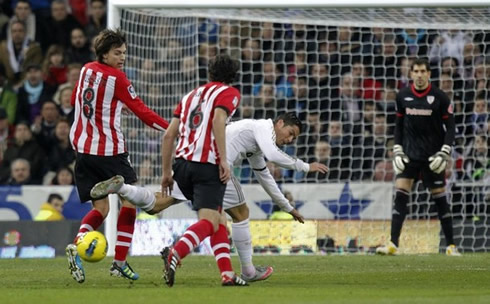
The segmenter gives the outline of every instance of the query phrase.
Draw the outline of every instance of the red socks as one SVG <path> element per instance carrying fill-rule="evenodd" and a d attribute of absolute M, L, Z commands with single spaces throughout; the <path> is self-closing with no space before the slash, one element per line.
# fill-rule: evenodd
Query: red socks
<path fill-rule="evenodd" d="M 181 260 L 186 256 L 207 237 L 212 235 L 214 231 L 212 223 L 208 220 L 202 219 L 188 228 L 178 241 L 173 248 L 177 253 Z"/>
<path fill-rule="evenodd" d="M 126 207 L 122 207 L 120 210 L 117 223 L 117 236 L 115 250 L 115 255 L 114 260 L 121 262 L 125 261 L 131 244 L 134 230 L 134 225 L 136 217 L 136 209 Z"/>
<path fill-rule="evenodd" d="M 104 218 L 100 212 L 96 209 L 92 209 L 91 211 L 87 213 L 83 219 L 77 235 L 74 240 L 75 245 L 77 241 L 81 234 L 85 233 L 86 232 L 97 230 L 104 220 Z"/>
<path fill-rule="evenodd" d="M 221 275 L 225 274 L 228 272 L 233 272 L 230 255 L 230 245 L 227 231 L 226 226 L 220 224 L 218 231 L 211 236 L 210 241 L 211 246 L 213 250 L 218 267 L 220 271 Z"/>

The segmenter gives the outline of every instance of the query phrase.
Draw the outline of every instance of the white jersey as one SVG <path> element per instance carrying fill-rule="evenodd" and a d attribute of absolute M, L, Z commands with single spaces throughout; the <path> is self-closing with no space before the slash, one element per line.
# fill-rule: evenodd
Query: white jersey
<path fill-rule="evenodd" d="M 276 135 L 274 129 L 274 125 L 272 120 L 262 120 L 244 119 L 230 124 L 226 128 L 226 138 L 227 160 L 229 164 L 236 167 L 241 166 L 243 159 L 247 158 L 259 182 L 264 189 L 271 197 L 273 201 L 284 211 L 289 212 L 295 209 L 284 196 L 267 167 L 265 158 L 281 167 L 307 172 L 309 171 L 309 165 L 303 161 L 292 157 L 282 151 L 276 144 Z M 226 187 L 223 205 L 223 209 L 229 209 L 237 206 L 245 202 L 244 196 L 240 184 L 236 178 L 232 177 Z M 171 196 L 180 200 L 186 200 L 177 185 L 174 185 L 174 189 Z"/>
<path fill-rule="evenodd" d="M 254 170 L 261 170 L 266 166 L 265 158 L 281 167 L 298 171 L 308 172 L 310 168 L 308 164 L 301 160 L 290 156 L 281 150 L 276 144 L 276 135 L 274 129 L 274 124 L 271 119 L 263 120 L 244 119 L 230 124 L 226 128 L 227 161 L 234 166 L 240 166 L 244 158 L 248 158 L 251 165 Z"/>

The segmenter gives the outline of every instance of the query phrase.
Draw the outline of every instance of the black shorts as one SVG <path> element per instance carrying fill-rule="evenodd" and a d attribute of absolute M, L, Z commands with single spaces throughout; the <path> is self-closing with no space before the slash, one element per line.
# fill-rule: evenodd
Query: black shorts
<path fill-rule="evenodd" d="M 421 179 L 425 187 L 431 189 L 443 187 L 445 186 L 445 171 L 438 174 L 433 172 L 429 167 L 429 162 L 425 161 L 418 161 L 410 160 L 410 162 L 405 165 L 405 170 L 401 173 L 396 176 L 396 178 L 404 178 L 417 180 Z"/>
<path fill-rule="evenodd" d="M 223 201 L 226 185 L 222 183 L 219 177 L 219 166 L 214 164 L 206 163 L 193 162 L 182 159 L 176 159 L 173 168 L 174 173 L 172 178 L 174 178 L 185 197 L 191 201 L 195 210 L 206 208 L 220 211 L 222 209 Z"/>
<path fill-rule="evenodd" d="M 125 183 L 130 184 L 134 183 L 138 180 L 136 174 L 129 161 L 129 157 L 128 153 L 125 153 L 114 156 L 100 156 L 78 153 L 77 152 L 75 168 L 75 180 L 78 192 L 81 202 L 91 201 L 90 192 L 95 184 L 99 182 L 110 178 L 116 175 L 121 175 L 125 178 Z"/>

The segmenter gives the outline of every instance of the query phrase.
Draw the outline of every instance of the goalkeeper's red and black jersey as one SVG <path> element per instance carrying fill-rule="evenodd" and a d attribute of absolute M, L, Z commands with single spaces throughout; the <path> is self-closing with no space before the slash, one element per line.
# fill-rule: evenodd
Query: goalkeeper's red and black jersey
<path fill-rule="evenodd" d="M 452 103 L 443 91 L 429 84 L 428 88 L 423 91 L 416 91 L 412 83 L 412 86 L 401 89 L 397 95 L 396 102 L 396 112 L 397 118 L 395 132 L 395 144 L 402 145 L 405 153 L 411 160 L 427 161 L 429 157 L 439 151 L 443 144 L 452 145 L 454 140 L 455 128 Z"/>

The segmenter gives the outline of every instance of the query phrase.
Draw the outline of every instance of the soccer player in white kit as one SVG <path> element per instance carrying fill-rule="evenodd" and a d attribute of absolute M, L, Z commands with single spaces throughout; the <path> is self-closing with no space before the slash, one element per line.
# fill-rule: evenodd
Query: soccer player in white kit
<path fill-rule="evenodd" d="M 290 213 L 294 219 L 302 223 L 304 222 L 303 216 L 293 207 L 282 193 L 266 165 L 266 159 L 284 168 L 305 172 L 320 172 L 325 173 L 329 170 L 325 165 L 315 162 L 309 164 L 299 159 L 292 157 L 281 150 L 281 146 L 292 143 L 302 131 L 302 122 L 292 113 L 287 113 L 277 117 L 274 121 L 267 119 L 256 120 L 246 119 L 231 123 L 226 128 L 227 160 L 232 167 L 240 166 L 243 160 L 247 158 L 260 184 L 271 197 L 274 203 L 286 212 Z M 254 266 L 252 262 L 252 250 L 249 220 L 249 211 L 239 181 L 233 175 L 226 187 L 223 205 L 223 209 L 232 217 L 232 238 L 238 252 L 241 264 L 242 278 L 249 282 L 265 280 L 273 273 L 273 267 L 266 267 Z M 175 183 L 170 197 L 163 196 L 157 192 L 154 204 L 147 206 L 146 210 L 153 214 L 157 213 L 173 204 L 179 203 L 187 200 Z M 120 180 L 108 180 L 110 185 L 105 184 L 103 188 L 117 192 L 121 185 Z M 138 191 L 149 191 L 145 187 Z"/>

